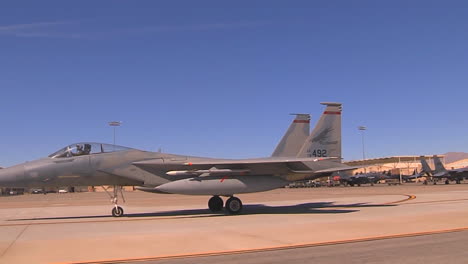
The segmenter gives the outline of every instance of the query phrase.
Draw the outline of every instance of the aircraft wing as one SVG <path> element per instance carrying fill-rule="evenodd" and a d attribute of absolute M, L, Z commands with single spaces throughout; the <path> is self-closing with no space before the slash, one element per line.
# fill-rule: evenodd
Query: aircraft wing
<path fill-rule="evenodd" d="M 181 160 L 176 159 L 164 160 L 165 164 L 169 165 L 173 164 L 174 165 L 197 166 L 230 165 L 241 165 L 262 164 L 266 164 L 304 162 L 315 162 L 325 160 L 335 160 L 338 158 L 318 158 L 314 157 L 298 158 L 293 157 L 293 158 L 287 157 L 289 158 L 270 158 L 248 159 L 192 159 L 194 160 L 188 159 Z M 133 162 L 134 165 L 146 165 L 161 164 L 161 159 L 152 159 L 146 160 Z"/>
<path fill-rule="evenodd" d="M 454 169 L 448 171 L 451 173 L 468 173 L 468 167 L 463 167 L 465 168 Z"/>
<path fill-rule="evenodd" d="M 451 178 L 467 178 L 468 176 L 468 167 L 463 167 L 465 168 L 461 168 L 455 169 L 447 170 L 446 175 L 447 176 Z"/>
<path fill-rule="evenodd" d="M 201 175 L 206 173 L 211 174 L 241 174 L 264 175 L 275 175 L 287 173 L 312 174 L 323 174 L 337 171 L 350 170 L 355 168 L 339 163 L 337 158 L 318 158 L 314 157 L 298 158 L 271 158 L 249 159 L 200 159 L 177 161 L 166 160 L 162 166 L 161 159 L 134 162 L 133 164 L 144 169 L 149 168 L 155 168 L 165 166 L 168 175 Z"/>
<path fill-rule="evenodd" d="M 432 178 L 433 177 L 438 178 L 444 178 L 451 175 L 450 174 L 450 173 L 443 171 L 445 172 L 441 172 L 433 174 Z"/>

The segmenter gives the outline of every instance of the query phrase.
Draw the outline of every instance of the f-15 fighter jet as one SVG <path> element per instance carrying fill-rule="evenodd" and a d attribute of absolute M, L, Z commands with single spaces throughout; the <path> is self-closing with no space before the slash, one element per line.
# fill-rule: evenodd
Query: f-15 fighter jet
<path fill-rule="evenodd" d="M 321 103 L 327 107 L 312 133 L 308 135 L 309 115 L 298 114 L 271 157 L 250 159 L 223 159 L 199 157 L 147 151 L 100 143 L 78 143 L 67 146 L 42 159 L 24 163 L 0 170 L 0 187 L 30 187 L 87 186 L 114 185 L 113 192 L 110 196 L 114 205 L 112 212 L 112 216 L 121 216 L 125 213 L 118 203 L 118 195 L 122 195 L 121 186 L 139 186 L 140 190 L 151 192 L 193 195 L 210 195 L 208 206 L 213 212 L 221 211 L 225 207 L 230 214 L 239 214 L 242 209 L 242 201 L 234 195 L 245 193 L 260 192 L 283 187 L 293 181 L 311 179 L 328 176 L 334 172 L 356 169 L 341 163 L 341 118 L 342 108 L 340 103 Z M 222 197 L 228 198 L 224 204 Z"/>

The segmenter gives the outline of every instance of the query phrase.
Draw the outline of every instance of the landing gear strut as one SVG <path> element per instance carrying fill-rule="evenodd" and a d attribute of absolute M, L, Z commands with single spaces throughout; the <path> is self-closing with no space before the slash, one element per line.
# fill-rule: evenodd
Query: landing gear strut
<path fill-rule="evenodd" d="M 222 210 L 224 202 L 223 201 L 219 196 L 213 196 L 213 197 L 209 199 L 208 205 L 209 209 L 213 212 L 218 212 Z"/>
<path fill-rule="evenodd" d="M 124 211 L 122 207 L 118 206 L 118 197 L 119 191 L 122 198 L 123 202 L 125 202 L 125 199 L 122 190 L 122 186 L 113 185 L 113 193 L 111 194 L 107 191 L 108 187 L 102 186 L 102 187 L 110 197 L 111 198 L 111 202 L 114 204 L 114 208 L 112 210 L 112 215 L 115 217 L 120 217 L 124 215 Z"/>

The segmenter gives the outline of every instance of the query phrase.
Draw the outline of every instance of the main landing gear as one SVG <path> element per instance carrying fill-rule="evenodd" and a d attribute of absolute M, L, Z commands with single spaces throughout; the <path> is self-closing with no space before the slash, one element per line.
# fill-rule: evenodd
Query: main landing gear
<path fill-rule="evenodd" d="M 222 199 L 218 196 L 213 196 L 213 197 L 209 199 L 208 204 L 209 209 L 213 212 L 217 212 L 221 211 L 223 207 L 223 203 L 224 203 Z"/>
<path fill-rule="evenodd" d="M 226 202 L 225 206 L 227 211 L 231 214 L 239 214 L 242 210 L 243 206 L 241 201 L 238 197 L 231 196 Z M 208 205 L 209 209 L 213 212 L 218 212 L 222 210 L 223 206 L 223 199 L 218 196 L 213 196 L 213 197 L 209 199 Z"/>
<path fill-rule="evenodd" d="M 241 201 L 239 198 L 232 196 L 226 202 L 226 208 L 230 214 L 239 214 L 241 211 L 243 206 Z"/>
<path fill-rule="evenodd" d="M 112 210 L 112 215 L 115 217 L 120 217 L 124 215 L 124 211 L 122 207 L 118 206 L 118 197 L 119 191 L 122 198 L 123 202 L 125 202 L 125 199 L 122 190 L 122 186 L 118 186 L 114 185 L 113 188 L 113 192 L 112 194 L 108 192 L 108 189 L 109 187 L 102 186 L 102 187 L 110 197 L 111 198 L 111 202 L 114 204 L 114 208 Z"/>

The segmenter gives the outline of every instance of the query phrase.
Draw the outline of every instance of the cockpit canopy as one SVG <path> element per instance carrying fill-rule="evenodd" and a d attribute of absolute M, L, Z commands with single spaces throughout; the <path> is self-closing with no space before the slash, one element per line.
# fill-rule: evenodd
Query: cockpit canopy
<path fill-rule="evenodd" d="M 78 143 L 72 144 L 48 156 L 51 158 L 62 158 L 78 156 L 94 154 L 103 153 L 115 152 L 120 151 L 130 150 L 131 148 L 115 145 L 110 144 L 98 143 L 84 142 L 86 143 Z"/>

